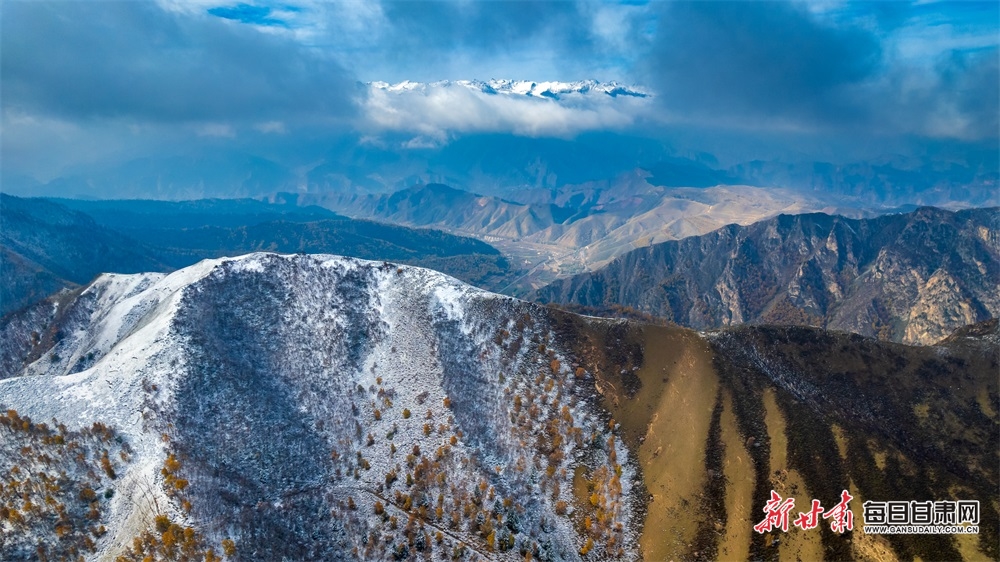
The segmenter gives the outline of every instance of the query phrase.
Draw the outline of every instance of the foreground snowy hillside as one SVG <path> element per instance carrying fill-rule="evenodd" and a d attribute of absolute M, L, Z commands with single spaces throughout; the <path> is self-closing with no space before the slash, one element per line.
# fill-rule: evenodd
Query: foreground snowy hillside
<path fill-rule="evenodd" d="M 169 275 L 104 275 L 82 292 L 63 314 L 58 343 L 14 377 L 0 382 L 0 404 L 34 421 L 55 419 L 73 429 L 101 422 L 114 428 L 133 453 L 113 480 L 100 483 L 110 494 L 99 521 L 108 531 L 94 545 L 96 555 L 172 554 L 158 532 L 142 545 L 132 543 L 149 525 L 191 527 L 198 547 L 222 555 L 224 539 L 243 559 L 333 559 L 352 555 L 379 558 L 435 551 L 466 557 L 573 559 L 589 551 L 628 557 L 635 547 L 634 468 L 583 384 L 587 373 L 569 374 L 572 366 L 555 341 L 545 315 L 534 305 L 482 292 L 430 270 L 328 256 L 254 254 L 235 259 L 209 260 Z M 593 496 L 593 520 L 575 517 L 574 486 Z"/>
<path fill-rule="evenodd" d="M 798 327 L 746 326 L 709 333 L 581 316 L 482 291 L 430 270 L 326 255 L 258 254 L 202 262 L 170 274 L 102 275 L 89 285 L 0 319 L 0 560 L 540 560 L 801 560 L 994 559 L 1000 557 L 1000 515 L 992 499 L 1000 482 L 1000 399 L 996 320 L 967 327 L 936 346 L 909 347 L 848 334 Z M 805 507 L 813 499 L 834 506 L 845 489 L 856 499 L 849 507 L 860 524 L 864 500 L 980 501 L 979 534 L 873 535 L 822 528 L 778 534 L 752 532 L 773 490 Z"/>

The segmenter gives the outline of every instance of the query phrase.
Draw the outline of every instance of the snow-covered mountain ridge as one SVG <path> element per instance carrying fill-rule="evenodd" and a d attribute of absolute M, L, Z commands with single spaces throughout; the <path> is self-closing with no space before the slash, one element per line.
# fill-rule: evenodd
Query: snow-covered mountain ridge
<path fill-rule="evenodd" d="M 258 254 L 205 261 L 170 274 L 102 275 L 87 287 L 3 318 L 0 327 L 0 510 L 0 559 L 177 560 L 476 560 L 857 559 L 916 554 L 925 559 L 997 558 L 998 514 L 991 502 L 983 501 L 979 536 L 902 537 L 893 543 L 863 534 L 800 533 L 794 541 L 771 541 L 749 532 L 773 489 L 807 506 L 813 497 L 830 506 L 850 486 L 855 521 L 862 521 L 861 502 L 909 497 L 913 490 L 952 500 L 990 498 L 999 483 L 994 451 L 1000 450 L 996 322 L 967 330 L 941 346 L 910 347 L 810 328 L 745 326 L 703 336 L 690 330 L 581 316 L 480 290 L 431 270 L 327 255 Z"/>
<path fill-rule="evenodd" d="M 477 80 L 465 80 L 425 82 L 404 81 L 393 84 L 387 82 L 377 81 L 368 84 L 371 88 L 396 93 L 419 91 L 424 92 L 434 88 L 461 87 L 491 95 L 510 95 L 558 99 L 563 96 L 574 95 L 602 94 L 614 97 L 622 96 L 646 98 L 652 95 L 648 90 L 636 85 L 627 86 L 614 81 L 602 82 L 595 80 L 587 80 L 567 82 L 553 81 L 543 81 L 539 82 L 524 80 L 492 79 L 487 81 Z"/>
<path fill-rule="evenodd" d="M 634 470 L 624 445 L 615 441 L 601 413 L 577 383 L 538 306 L 483 292 L 434 271 L 331 256 L 253 254 L 235 259 L 208 260 L 171 274 L 103 275 L 74 301 L 59 342 L 15 377 L 0 381 L 0 403 L 34 420 L 56 419 L 72 428 L 101 421 L 115 428 L 137 453 L 117 482 L 126 487 L 109 501 L 108 539 L 97 544 L 98 553 L 117 557 L 141 528 L 132 523 L 162 512 L 205 535 L 213 545 L 231 536 L 248 559 L 384 557 L 400 545 L 422 551 L 440 530 L 437 545 L 470 558 L 494 551 L 499 558 L 522 558 L 527 550 L 555 559 L 573 559 L 588 539 L 615 555 L 635 549 Z M 584 534 L 573 526 L 573 489 L 578 466 L 601 492 L 602 526 Z M 172 493 L 160 471 L 170 454 L 183 461 L 184 493 Z M 399 523 L 417 512 L 433 515 L 419 525 Z M 138 489 L 160 490 L 141 502 Z M 297 537 L 288 544 L 273 541 L 274 536 Z M 315 514 L 337 512 L 335 521 Z M 492 345 L 497 338 L 517 343 Z"/>

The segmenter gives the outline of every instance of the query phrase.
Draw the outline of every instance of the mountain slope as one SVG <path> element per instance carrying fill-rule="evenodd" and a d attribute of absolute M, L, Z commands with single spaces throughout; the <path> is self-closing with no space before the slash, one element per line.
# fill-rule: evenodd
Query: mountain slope
<path fill-rule="evenodd" d="M 170 274 L 105 275 L 58 307 L 58 314 L 16 315 L 0 325 L 0 355 L 11 368 L 0 382 L 0 405 L 16 411 L 0 418 L 0 434 L 32 450 L 58 446 L 58 436 L 78 441 L 82 464 L 68 468 L 66 485 L 89 498 L 92 514 L 66 513 L 67 529 L 103 526 L 89 544 L 55 540 L 49 519 L 0 520 L 24 558 L 39 541 L 52 558 L 72 547 L 89 558 L 164 559 L 227 552 L 232 559 L 437 559 L 554 560 L 767 558 L 973 559 L 996 556 L 998 520 L 994 503 L 1000 414 L 994 325 L 965 330 L 946 346 L 914 348 L 812 329 L 742 328 L 703 337 L 693 331 L 582 317 L 481 291 L 429 270 L 328 256 L 254 254 L 239 258 L 206 261 Z M 853 491 L 856 526 L 861 520 L 860 499 L 981 499 L 981 535 L 870 536 L 821 530 L 762 536 L 751 531 L 772 488 L 807 505 L 810 495 L 831 506 L 842 488 Z M 13 465 L 42 466 L 20 448 L 0 446 L 0 476 L 12 478 Z M 45 499 L 31 487 L 7 506 L 30 515 Z"/>
<path fill-rule="evenodd" d="M 47 199 L 73 210 L 83 212 L 105 227 L 134 235 L 140 235 L 150 229 L 185 229 L 211 226 L 229 228 L 275 221 L 293 222 L 297 223 L 343 218 L 329 210 L 314 206 L 301 206 L 293 204 L 277 205 L 253 199 L 204 199 L 180 201 L 112 199 L 104 200 L 61 199 Z"/>
<path fill-rule="evenodd" d="M 380 259 L 430 267 L 479 286 L 492 287 L 502 283 L 508 274 L 509 264 L 497 249 L 479 240 L 461 237 L 430 229 L 417 229 L 343 217 L 321 207 L 295 204 L 295 200 L 277 204 L 248 199 L 226 200 L 217 199 L 175 202 L 144 200 L 121 200 L 99 201 L 59 200 L 64 205 L 89 213 L 101 225 L 114 229 L 155 249 L 163 261 L 175 268 L 185 267 L 205 258 L 244 254 L 255 251 L 329 253 L 376 260 Z"/>
<path fill-rule="evenodd" d="M 946 489 L 970 499 L 996 496 L 989 488 L 999 481 L 1000 425 L 996 407 L 1000 402 L 994 375 L 1000 370 L 996 322 L 980 325 L 977 337 L 965 338 L 963 342 L 930 347 L 914 347 L 878 342 L 854 335 L 796 327 L 740 327 L 711 336 L 717 370 L 723 383 L 732 385 L 735 410 L 757 437 L 750 454 L 757 459 L 758 482 L 766 458 L 771 476 L 769 486 L 754 488 L 759 503 L 771 489 L 797 497 L 796 505 L 808 506 L 809 497 L 835 497 L 847 488 L 858 503 L 887 498 L 921 498 L 922 502 L 947 495 Z M 982 520 L 979 536 L 954 537 L 953 541 L 936 541 L 920 535 L 868 535 L 856 529 L 849 549 L 829 533 L 818 537 L 827 559 L 909 559 L 952 560 L 1000 556 L 997 515 L 995 510 Z M 781 558 L 817 559 L 806 542 L 792 538 L 780 545 Z M 766 536 L 756 535 L 750 549 L 766 545 Z M 861 513 L 855 513 L 855 522 L 864 520 Z"/>
<path fill-rule="evenodd" d="M 381 219 L 412 226 L 433 226 L 462 231 L 474 231 L 478 234 L 519 238 L 536 232 L 552 224 L 566 219 L 573 211 L 563 211 L 553 205 L 527 205 L 508 201 L 495 197 L 484 197 L 445 185 L 432 183 L 413 187 L 387 195 L 352 195 L 342 196 L 332 195 L 328 198 L 320 198 L 323 204 L 355 216 Z"/>
<path fill-rule="evenodd" d="M 129 273 L 166 270 L 167 266 L 143 245 L 118 233 L 99 225 L 89 216 L 48 201 L 25 199 L 0 194 L 0 269 L 3 279 L 0 295 L 0 316 L 64 288 L 87 283 L 100 273 L 106 271 Z"/>
<path fill-rule="evenodd" d="M 391 260 L 428 266 L 483 286 L 501 285 L 509 274 L 509 262 L 494 248 L 483 242 L 431 230 L 410 228 L 348 219 L 320 207 L 271 204 L 253 200 L 203 200 L 178 202 L 133 200 L 93 201 L 26 199 L 2 195 L 0 246 L 4 280 L 0 303 L 0 316 L 44 297 L 59 289 L 87 283 L 100 272 L 167 271 L 191 265 L 203 259 L 263 250 L 285 252 L 332 252 L 369 259 Z"/>
<path fill-rule="evenodd" d="M 601 270 L 554 282 L 536 293 L 541 301 L 591 306 L 626 305 L 689 327 L 708 328 L 746 323 L 784 323 L 812 325 L 910 343 L 934 343 L 961 326 L 1000 315 L 1000 299 L 996 291 L 1000 277 L 1000 212 L 995 208 L 950 212 L 927 207 L 911 213 L 856 220 L 822 214 L 784 215 L 745 227 L 732 225 L 706 235 L 661 244 L 627 253 Z"/>
<path fill-rule="evenodd" d="M 603 182 L 593 185 L 573 186 L 557 190 L 529 190 L 516 194 L 520 202 L 491 196 L 482 196 L 441 184 L 419 185 L 390 194 L 330 193 L 295 196 L 297 201 L 325 206 L 349 216 L 379 220 L 409 226 L 441 228 L 454 233 L 478 238 L 494 244 L 530 271 L 518 283 L 503 290 L 512 294 L 524 294 L 558 278 L 596 269 L 625 252 L 654 243 L 705 233 L 734 222 L 746 224 L 778 214 L 831 209 L 817 197 L 806 197 L 778 189 L 763 189 L 744 186 L 721 186 L 693 188 L 652 186 L 647 182 L 646 173 L 621 176 L 612 183 Z"/>
<path fill-rule="evenodd" d="M 18 376 L 3 383 L 0 402 L 38 420 L 56 416 L 72 425 L 93 417 L 120 429 L 139 457 L 119 485 L 108 512 L 127 518 L 149 506 L 128 506 L 136 494 L 122 486 L 164 488 L 158 472 L 172 453 L 183 466 L 184 494 L 153 496 L 173 520 L 218 522 L 199 531 L 216 541 L 235 531 L 244 558 L 340 559 L 361 551 L 380 558 L 415 539 L 412 549 L 435 548 L 468 552 L 536 550 L 541 557 L 572 558 L 585 541 L 561 507 L 572 501 L 574 472 L 562 467 L 584 466 L 606 498 L 605 521 L 593 537 L 605 541 L 617 536 L 612 551 L 634 549 L 633 469 L 613 461 L 626 462 L 627 452 L 614 442 L 604 421 L 573 377 L 554 379 L 570 366 L 557 352 L 543 352 L 544 315 L 530 305 L 476 291 L 436 273 L 341 258 L 255 255 L 243 259 L 205 262 L 170 275 L 104 276 L 81 295 L 64 339 L 22 373 L 71 374 L 65 392 L 37 392 L 53 378 Z M 131 540 L 122 518 L 106 522 L 111 536 L 101 551 L 115 556 Z M 519 335 L 517 347 L 486 346 L 503 327 Z M 432 513 L 440 505 L 442 516 L 406 524 L 407 512 Z M 509 415 L 515 396 L 529 396 L 519 417 Z M 189 516 L 179 505 L 180 496 L 194 505 Z M 424 535 L 447 534 L 432 546 Z"/>

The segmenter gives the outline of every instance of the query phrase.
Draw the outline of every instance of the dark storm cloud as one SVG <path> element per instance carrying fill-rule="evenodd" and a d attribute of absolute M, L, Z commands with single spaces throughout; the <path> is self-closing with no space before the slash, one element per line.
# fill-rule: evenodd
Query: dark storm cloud
<path fill-rule="evenodd" d="M 895 34 L 926 32 L 945 22 L 960 37 L 963 22 L 982 20 L 982 11 L 995 12 L 995 7 L 973 6 L 950 9 L 894 3 L 854 4 L 820 18 L 803 4 L 771 2 L 677 2 L 663 5 L 654 46 L 644 68 L 647 80 L 661 95 L 662 106 L 676 118 L 724 127 L 797 130 L 833 133 L 909 134 L 974 139 L 997 138 L 997 47 L 969 49 L 957 47 L 923 55 L 917 63 L 888 48 L 887 41 L 896 39 Z"/>
<path fill-rule="evenodd" d="M 998 134 L 998 27 L 1000 3 L 835 2 L 820 4 L 770 2 L 450 1 L 432 2 L 295 0 L 294 5 L 263 0 L 40 2 L 13 0 L 0 3 L 0 86 L 4 169 L 48 176 L 67 166 L 211 144 L 237 146 L 249 152 L 274 145 L 304 147 L 327 135 L 412 131 L 441 143 L 470 132 L 571 136 L 581 131 L 610 130 L 716 145 L 742 159 L 768 135 L 777 154 L 792 154 L 818 147 L 832 160 L 845 147 L 865 155 L 908 143 L 918 152 L 937 142 L 995 145 Z M 357 81 L 432 81 L 494 78 L 543 81 L 610 80 L 639 85 L 655 95 L 642 101 L 605 98 L 553 103 L 475 94 L 463 88 L 425 88 L 406 95 L 374 95 Z"/>
<path fill-rule="evenodd" d="M 574 2 L 529 1 L 517 2 L 454 2 L 393 1 L 382 3 L 383 12 L 392 30 L 383 36 L 384 43 L 379 53 L 383 60 L 399 68 L 410 68 L 414 74 L 429 69 L 449 68 L 448 61 L 459 60 L 467 75 L 439 76 L 435 78 L 527 78 L 539 80 L 564 79 L 580 79 L 579 71 L 597 62 L 593 58 L 595 48 L 587 19 Z M 527 74 L 538 70 L 562 72 L 565 76 L 509 76 L 496 74 L 510 71 L 518 64 Z"/>
<path fill-rule="evenodd" d="M 316 118 L 341 117 L 350 106 L 356 87 L 339 65 L 277 33 L 262 33 L 252 27 L 205 14 L 201 17 L 175 14 L 152 4 L 136 2 L 5 2 L 2 23 L 2 98 L 5 109 L 72 120 L 123 117 L 148 122 L 222 121 L 283 119 L 306 115 Z"/>
<path fill-rule="evenodd" d="M 990 137 L 995 138 L 1000 130 L 1000 57 L 996 48 L 971 51 L 955 51 L 937 67 L 941 80 L 940 86 L 917 97 L 910 110 L 902 118 L 919 114 L 920 110 L 928 110 L 938 107 L 954 108 L 955 115 L 966 123 L 966 127 L 972 131 L 974 137 Z"/>
<path fill-rule="evenodd" d="M 383 2 L 383 9 L 387 18 L 394 24 L 398 42 L 420 44 L 423 48 L 434 47 L 464 47 L 493 49 L 518 46 L 520 41 L 528 39 L 541 31 L 551 30 L 555 33 L 566 33 L 569 29 L 556 29 L 561 25 L 572 24 L 577 16 L 576 5 L 570 2 L 482 2 L 458 4 L 434 1 Z"/>
<path fill-rule="evenodd" d="M 678 110 L 762 117 L 787 117 L 826 120 L 858 117 L 859 108 L 843 98 L 844 90 L 871 77 L 876 69 L 880 54 L 880 44 L 871 34 L 855 29 L 839 29 L 819 24 L 803 7 L 771 2 L 697 2 L 670 4 L 660 18 L 657 42 L 648 71 L 668 107 Z"/>

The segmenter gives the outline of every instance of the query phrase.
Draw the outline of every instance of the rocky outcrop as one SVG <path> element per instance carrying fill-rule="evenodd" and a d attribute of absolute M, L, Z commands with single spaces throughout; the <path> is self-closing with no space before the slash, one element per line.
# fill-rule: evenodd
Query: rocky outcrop
<path fill-rule="evenodd" d="M 911 213 L 856 220 L 823 214 L 783 215 L 745 227 L 731 225 L 711 233 L 636 250 L 617 259 L 602 270 L 555 282 L 535 293 L 544 302 L 597 306 L 624 305 L 699 330 L 746 323 L 806 325 L 853 332 L 906 343 L 932 344 L 960 327 L 1000 315 L 1000 211 L 996 208 L 953 212 L 932 208 L 922 208 Z"/>

